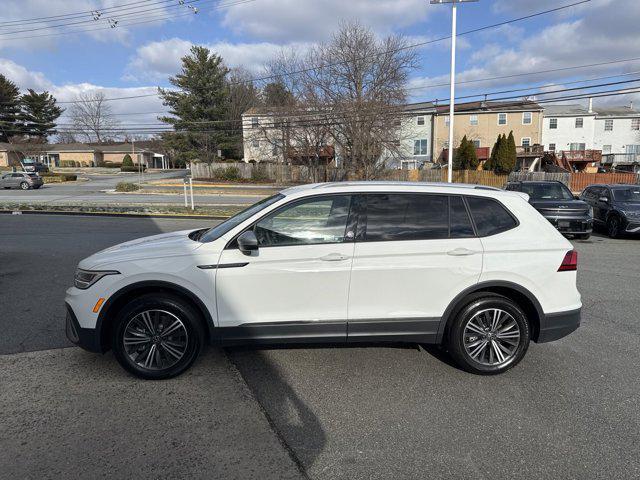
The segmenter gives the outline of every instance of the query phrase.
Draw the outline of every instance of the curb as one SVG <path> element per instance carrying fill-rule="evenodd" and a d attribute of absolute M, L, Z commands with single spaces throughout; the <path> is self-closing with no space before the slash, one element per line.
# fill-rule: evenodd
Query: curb
<path fill-rule="evenodd" d="M 156 213 L 151 212 L 147 213 L 142 212 L 138 213 L 132 212 L 109 212 L 87 211 L 59 210 L 10 210 L 0 209 L 0 214 L 13 215 L 50 215 L 73 216 L 119 217 L 127 217 L 158 218 L 205 219 L 222 220 L 229 218 L 231 215 L 226 216 L 218 215 L 210 215 L 163 213 L 158 212 Z"/>

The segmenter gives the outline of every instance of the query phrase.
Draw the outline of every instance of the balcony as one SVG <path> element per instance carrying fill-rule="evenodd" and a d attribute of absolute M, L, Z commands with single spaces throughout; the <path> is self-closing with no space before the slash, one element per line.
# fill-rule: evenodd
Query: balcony
<path fill-rule="evenodd" d="M 619 165 L 631 165 L 640 163 L 640 154 L 636 153 L 632 153 L 626 154 L 621 153 L 617 154 L 602 154 L 602 164 L 606 164 L 610 165 L 614 164 Z"/>
<path fill-rule="evenodd" d="M 544 149 L 542 145 L 535 144 L 537 145 L 523 146 L 516 146 L 516 153 L 518 158 L 529 157 L 541 157 L 544 153 Z"/>
<path fill-rule="evenodd" d="M 602 150 L 569 150 L 565 151 L 560 151 L 555 153 L 560 157 L 564 156 L 568 162 L 582 162 L 597 163 L 601 162 L 602 158 Z"/>

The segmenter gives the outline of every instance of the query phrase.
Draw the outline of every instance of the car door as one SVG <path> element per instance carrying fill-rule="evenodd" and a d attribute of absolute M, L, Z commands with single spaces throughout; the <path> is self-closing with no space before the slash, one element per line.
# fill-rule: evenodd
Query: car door
<path fill-rule="evenodd" d="M 277 338 L 296 340 L 302 338 L 323 341 L 346 340 L 347 303 L 355 234 L 351 209 L 352 195 L 323 195 L 293 201 L 266 215 L 251 227 L 258 241 L 258 250 L 247 256 L 239 250 L 235 241 L 231 242 L 221 255 L 216 275 L 216 296 L 219 324 L 227 340 L 241 339 L 245 340 L 266 341 Z"/>
<path fill-rule="evenodd" d="M 0 177 L 0 188 L 6 188 L 10 187 L 10 184 L 11 174 L 5 174 Z"/>
<path fill-rule="evenodd" d="M 417 341 L 430 341 L 436 338 L 441 318 L 449 304 L 458 293 L 478 282 L 482 268 L 482 244 L 476 236 L 464 201 L 461 196 L 413 193 L 366 194 L 363 201 L 363 213 L 359 222 L 352 270 L 349 303 L 348 341 L 413 337 Z"/>
<path fill-rule="evenodd" d="M 12 188 L 18 188 L 24 179 L 23 175 L 19 173 L 13 173 L 9 181 L 9 186 Z"/>
<path fill-rule="evenodd" d="M 601 223 L 606 223 L 607 219 L 608 213 L 611 207 L 611 195 L 609 189 L 605 187 L 599 187 L 596 193 L 596 197 L 594 209 L 594 217 Z"/>

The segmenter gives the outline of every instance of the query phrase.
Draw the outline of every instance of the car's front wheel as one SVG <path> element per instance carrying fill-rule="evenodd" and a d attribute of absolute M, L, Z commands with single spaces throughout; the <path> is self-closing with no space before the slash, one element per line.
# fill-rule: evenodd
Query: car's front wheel
<path fill-rule="evenodd" d="M 616 215 L 612 215 L 607 222 L 607 233 L 610 238 L 616 238 L 620 237 L 621 229 L 621 223 L 620 218 Z"/>
<path fill-rule="evenodd" d="M 530 329 L 527 316 L 515 302 L 503 296 L 491 294 L 481 294 L 468 302 L 457 315 L 448 333 L 448 340 L 449 352 L 461 368 L 472 373 L 488 375 L 501 373 L 516 365 L 524 356 L 528 348 L 530 340 Z"/>
<path fill-rule="evenodd" d="M 198 312 L 188 303 L 175 296 L 148 294 L 131 301 L 117 315 L 116 324 L 112 331 L 112 348 L 117 359 L 124 368 L 135 375 L 147 379 L 164 379 L 176 376 L 188 369 L 193 363 L 201 351 L 204 341 L 204 330 L 200 321 Z"/>

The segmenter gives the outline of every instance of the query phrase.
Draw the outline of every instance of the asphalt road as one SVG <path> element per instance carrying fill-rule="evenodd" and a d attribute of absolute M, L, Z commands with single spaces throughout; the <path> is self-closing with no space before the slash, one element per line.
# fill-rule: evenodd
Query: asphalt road
<path fill-rule="evenodd" d="M 70 465 L 85 459 L 99 472 L 109 474 L 110 456 L 129 455 L 117 446 L 124 432 L 133 436 L 124 446 L 140 441 L 139 430 L 155 431 L 157 422 L 171 421 L 175 442 L 193 441 L 195 452 L 203 452 L 206 435 L 215 453 L 218 442 L 235 455 L 226 460 L 218 456 L 186 471 L 220 476 L 221 463 L 228 466 L 227 478 L 248 473 L 239 466 L 249 464 L 260 472 L 265 463 L 270 466 L 260 478 L 297 475 L 292 465 L 298 464 L 309 478 L 549 478 L 640 478 L 640 327 L 638 323 L 640 271 L 640 239 L 611 240 L 597 235 L 589 241 L 575 243 L 580 255 L 579 284 L 584 304 L 582 328 L 562 341 L 532 346 L 521 364 L 502 376 L 480 377 L 461 372 L 436 350 L 425 352 L 413 347 L 385 346 L 211 350 L 188 376 L 162 383 L 137 382 L 122 374 L 110 356 L 94 356 L 74 349 L 0 356 L 0 382 L 11 387 L 0 391 L 0 408 L 11 415 L 0 417 L 0 463 L 12 459 L 41 473 L 51 468 L 67 473 Z M 0 318 L 0 353 L 64 346 L 61 325 L 63 311 L 58 306 L 78 259 L 104 246 L 141 235 L 199 226 L 201 222 L 168 220 L 30 216 L 0 217 L 0 301 L 4 310 Z M 201 403 L 210 396 L 221 401 L 243 399 L 243 383 L 265 417 L 256 416 L 251 401 L 240 406 L 258 432 L 245 435 L 244 416 L 223 407 L 204 416 Z M 152 436 L 141 445 L 147 459 L 110 467 L 122 476 L 148 468 L 166 443 Z M 167 472 L 175 473 L 180 462 L 190 467 L 195 459 L 178 446 L 167 460 Z M 174 409 L 183 408 L 202 421 L 193 423 L 189 414 L 181 414 L 186 427 L 174 424 L 162 395 Z M 101 429 L 109 448 L 100 445 L 91 427 L 99 418 L 115 427 Z M 140 419 L 127 409 L 149 400 L 151 416 Z M 216 428 L 201 429 L 201 422 L 229 429 L 232 441 L 216 435 Z M 72 423 L 56 435 L 56 414 Z M 10 432 L 26 445 L 15 448 L 3 432 Z M 79 428 L 87 444 L 73 439 L 73 427 Z M 68 390 L 80 399 L 77 405 L 62 394 Z M 122 409 L 111 407 L 108 400 L 115 398 Z M 266 452 L 273 452 L 273 463 L 268 463 Z M 125 420 L 133 418 L 133 434 Z M 72 421 L 82 411 L 83 422 Z M 237 386 L 228 378 L 243 379 Z M 246 458 L 236 452 L 254 452 Z M 67 462 L 69 447 L 76 448 Z M 187 395 L 195 388 L 193 400 Z"/>
<path fill-rule="evenodd" d="M 81 205 L 85 204 L 102 205 L 144 204 L 153 205 L 184 205 L 184 195 L 159 193 L 147 194 L 133 194 L 107 193 L 106 190 L 113 190 L 118 182 L 124 181 L 133 182 L 138 182 L 138 174 L 115 174 L 113 175 L 85 175 L 89 180 L 70 183 L 58 183 L 46 184 L 36 190 L 0 189 L 0 207 L 5 203 L 21 203 L 55 205 Z M 198 194 L 196 189 L 194 193 L 194 204 L 199 205 L 241 205 L 254 203 L 262 199 L 265 195 L 239 195 L 235 194 L 207 195 Z M 145 181 L 184 177 L 184 170 L 145 174 Z"/>

